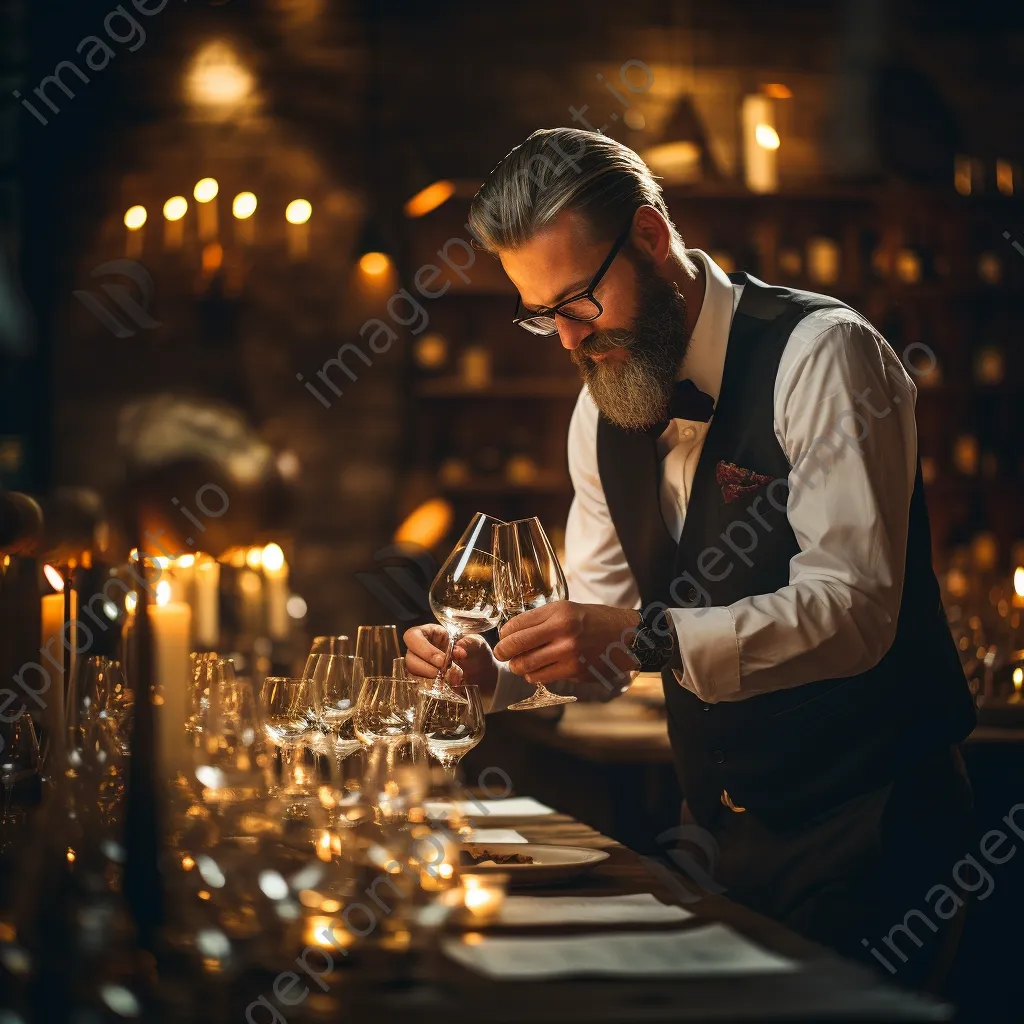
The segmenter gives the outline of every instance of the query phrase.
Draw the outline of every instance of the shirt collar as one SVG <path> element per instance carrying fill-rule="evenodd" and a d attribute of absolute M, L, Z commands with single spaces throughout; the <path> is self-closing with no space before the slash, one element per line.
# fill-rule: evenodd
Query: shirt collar
<path fill-rule="evenodd" d="M 725 357 L 734 312 L 741 289 L 734 285 L 724 271 L 704 252 L 698 249 L 686 249 L 687 253 L 692 259 L 702 261 L 705 271 L 705 291 L 700 313 L 693 328 L 687 352 L 676 379 L 691 379 L 698 388 L 710 395 L 717 405 L 721 388 Z"/>

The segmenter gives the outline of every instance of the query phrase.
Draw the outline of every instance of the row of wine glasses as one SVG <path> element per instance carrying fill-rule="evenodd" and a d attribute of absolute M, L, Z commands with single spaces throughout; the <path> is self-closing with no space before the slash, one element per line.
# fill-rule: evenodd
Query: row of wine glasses
<path fill-rule="evenodd" d="M 567 598 L 567 584 L 553 547 L 537 517 L 506 523 L 482 513 L 476 513 L 432 584 L 429 595 L 431 610 L 449 635 L 445 659 L 432 684 L 424 692 L 429 698 L 454 702 L 463 699 L 445 681 L 452 663 L 454 647 L 459 638 L 471 634 L 480 634 L 528 610 Z M 528 698 L 510 705 L 509 710 L 527 710 L 571 702 L 577 698 L 553 694 L 542 684 L 537 684 L 535 693 Z"/>

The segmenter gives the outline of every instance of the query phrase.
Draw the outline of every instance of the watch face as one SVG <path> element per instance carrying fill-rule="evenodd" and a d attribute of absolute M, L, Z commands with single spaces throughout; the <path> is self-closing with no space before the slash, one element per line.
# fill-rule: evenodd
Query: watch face
<path fill-rule="evenodd" d="M 672 637 L 661 635 L 657 632 L 643 626 L 637 631 L 632 646 L 633 652 L 639 663 L 641 671 L 661 671 L 671 660 L 674 648 Z"/>

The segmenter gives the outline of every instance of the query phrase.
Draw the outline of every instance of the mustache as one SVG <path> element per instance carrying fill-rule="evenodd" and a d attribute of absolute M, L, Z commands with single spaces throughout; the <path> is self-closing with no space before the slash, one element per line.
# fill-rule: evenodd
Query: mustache
<path fill-rule="evenodd" d="M 602 355 L 616 348 L 629 348 L 636 342 L 636 335 L 630 330 L 621 328 L 598 333 L 586 339 L 571 353 L 572 360 L 578 363 L 588 358 L 598 355 Z"/>

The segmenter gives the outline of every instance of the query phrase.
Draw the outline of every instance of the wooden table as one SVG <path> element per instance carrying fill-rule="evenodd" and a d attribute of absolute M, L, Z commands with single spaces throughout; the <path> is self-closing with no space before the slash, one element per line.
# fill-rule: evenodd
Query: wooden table
<path fill-rule="evenodd" d="M 953 1008 L 928 998 L 898 989 L 864 967 L 846 961 L 776 924 L 716 895 L 687 903 L 670 883 L 653 873 L 640 856 L 566 815 L 550 815 L 516 827 L 529 841 L 605 849 L 611 855 L 589 877 L 556 890 L 529 890 L 535 894 L 611 895 L 648 892 L 667 903 L 684 903 L 697 917 L 673 928 L 699 927 L 713 920 L 726 923 L 760 945 L 799 962 L 802 970 L 792 974 L 678 980 L 593 978 L 536 982 L 497 982 L 474 974 L 436 953 L 427 964 L 420 964 L 417 981 L 396 985 L 394 964 L 381 954 L 369 954 L 328 978 L 329 992 L 312 994 L 303 1006 L 303 1016 L 286 1013 L 289 1024 L 294 1020 L 337 1021 L 343 1008 L 345 1021 L 439 1021 L 450 1022 L 469 1015 L 487 1024 L 539 1022 L 610 1022 L 704 1020 L 895 1020 L 918 1021 L 950 1020 Z M 544 929 L 543 934 L 581 934 L 585 928 Z"/>

